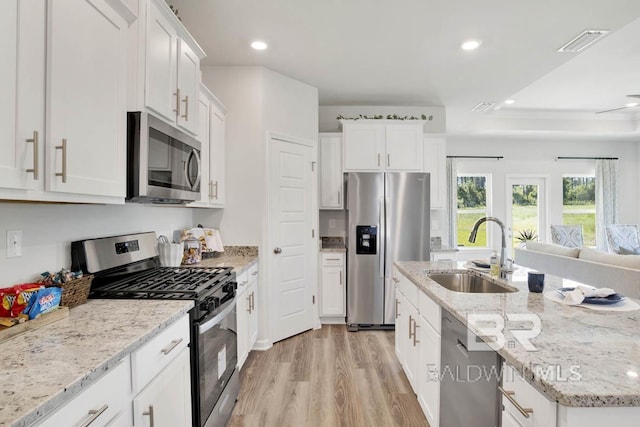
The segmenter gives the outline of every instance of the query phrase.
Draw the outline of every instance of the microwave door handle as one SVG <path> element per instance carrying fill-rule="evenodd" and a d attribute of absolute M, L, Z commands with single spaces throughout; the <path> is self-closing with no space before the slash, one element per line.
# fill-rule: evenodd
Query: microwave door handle
<path fill-rule="evenodd" d="M 187 158 L 184 164 L 184 173 L 185 179 L 190 189 L 193 190 L 195 186 L 197 186 L 200 180 L 200 160 L 196 150 L 192 149 Z M 198 173 L 196 179 L 192 182 L 189 175 L 189 169 L 194 156 L 197 160 L 198 164 Z"/>
<path fill-rule="evenodd" d="M 200 183 L 201 177 L 201 160 L 199 155 L 197 151 L 195 149 L 191 151 L 193 155 L 192 160 L 194 157 L 197 163 L 197 175 L 193 185 L 192 186 L 192 190 L 197 187 Z"/>

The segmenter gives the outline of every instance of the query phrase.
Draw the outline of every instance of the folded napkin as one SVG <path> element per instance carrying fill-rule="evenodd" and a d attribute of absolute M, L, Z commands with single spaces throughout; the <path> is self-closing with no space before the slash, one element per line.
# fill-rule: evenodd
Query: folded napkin
<path fill-rule="evenodd" d="M 595 297 L 607 297 L 616 293 L 613 289 L 607 288 L 596 288 L 592 286 L 581 284 L 576 284 L 572 290 L 558 290 L 563 296 L 563 302 L 569 305 L 580 305 L 586 298 Z"/>

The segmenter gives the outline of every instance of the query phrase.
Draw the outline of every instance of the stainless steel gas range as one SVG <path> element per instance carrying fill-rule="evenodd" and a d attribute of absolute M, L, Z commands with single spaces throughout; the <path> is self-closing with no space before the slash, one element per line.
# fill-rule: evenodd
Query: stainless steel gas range
<path fill-rule="evenodd" d="M 192 418 L 194 427 L 212 427 L 224 426 L 230 417 L 239 391 L 239 377 L 236 369 L 237 361 L 236 305 L 235 296 L 237 285 L 232 268 L 181 267 L 175 268 L 159 267 L 156 234 L 149 232 L 76 241 L 71 244 L 73 269 L 93 274 L 94 278 L 91 288 L 90 298 L 126 299 L 182 299 L 194 301 L 194 308 L 190 311 L 191 333 Z"/>

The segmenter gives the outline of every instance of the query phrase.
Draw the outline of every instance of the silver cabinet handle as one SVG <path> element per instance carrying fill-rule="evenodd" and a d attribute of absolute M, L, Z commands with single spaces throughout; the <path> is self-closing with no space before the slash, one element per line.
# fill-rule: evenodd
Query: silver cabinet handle
<path fill-rule="evenodd" d="M 57 171 L 54 176 L 58 176 L 62 177 L 62 182 L 66 184 L 67 176 L 67 139 L 63 137 L 61 145 L 57 146 L 55 146 L 55 149 L 59 149 L 62 150 L 62 172 L 58 173 Z"/>
<path fill-rule="evenodd" d="M 208 195 L 209 200 L 213 199 L 213 192 L 212 190 L 213 186 L 213 182 L 211 181 L 210 180 L 208 185 L 209 189 L 209 197 Z"/>
<path fill-rule="evenodd" d="M 218 198 L 218 182 L 217 180 L 213 186 L 215 188 L 215 192 L 213 197 L 217 200 Z"/>
<path fill-rule="evenodd" d="M 170 352 L 176 348 L 178 344 L 180 344 L 183 340 L 183 338 L 178 338 L 180 339 L 173 340 L 171 343 L 161 350 L 161 353 L 165 354 L 163 355 L 168 355 Z"/>
<path fill-rule="evenodd" d="M 251 299 L 250 304 L 251 302 L 251 307 L 252 311 L 255 311 L 255 301 L 254 296 L 255 298 L 255 293 L 253 290 L 251 294 Z"/>
<path fill-rule="evenodd" d="M 246 299 L 248 302 L 248 306 L 247 311 L 250 315 L 252 312 L 251 296 L 251 294 Z"/>
<path fill-rule="evenodd" d="M 143 416 L 149 416 L 150 424 L 149 422 L 150 427 L 154 427 L 154 412 L 153 405 L 149 405 L 148 410 L 142 413 Z"/>
<path fill-rule="evenodd" d="M 341 259 L 339 258 L 326 258 L 326 261 L 341 261 Z"/>
<path fill-rule="evenodd" d="M 25 140 L 28 143 L 33 143 L 33 168 L 29 169 L 25 169 L 27 173 L 32 172 L 34 180 L 39 180 L 38 162 L 39 140 L 39 136 L 38 131 L 33 131 L 33 137 Z"/>
<path fill-rule="evenodd" d="M 396 304 L 395 305 L 396 316 L 395 317 L 396 319 L 399 318 L 400 315 L 399 310 L 399 301 L 397 298 L 395 301 Z"/>
<path fill-rule="evenodd" d="M 104 404 L 103 406 L 96 410 L 89 410 L 88 413 L 91 416 L 79 426 L 81 427 L 86 427 L 90 425 L 99 417 L 109 408 L 109 404 Z"/>
<path fill-rule="evenodd" d="M 188 109 L 189 105 L 188 100 L 189 102 L 189 97 L 187 94 L 182 101 L 183 102 L 185 103 L 185 114 L 184 114 L 180 116 L 186 120 L 184 121 L 188 121 L 189 114 L 189 110 Z"/>
<path fill-rule="evenodd" d="M 392 277 L 392 279 L 394 283 L 398 283 L 400 280 L 395 277 Z"/>
<path fill-rule="evenodd" d="M 387 154 L 387 167 L 390 167 L 390 154 Z"/>
<path fill-rule="evenodd" d="M 413 342 L 413 346 L 415 347 L 417 343 L 420 343 L 419 339 L 418 341 L 417 338 L 417 327 L 420 327 L 418 326 L 416 321 L 412 322 L 414 323 Z"/>
<path fill-rule="evenodd" d="M 411 315 L 409 315 L 409 328 L 408 326 L 409 334 L 409 339 L 413 338 L 412 337 L 412 333 L 411 329 L 412 329 L 411 325 L 413 321 L 413 319 Z"/>
<path fill-rule="evenodd" d="M 380 163 L 380 158 L 381 156 L 379 152 L 377 155 L 377 162 L 378 168 L 381 164 Z"/>
<path fill-rule="evenodd" d="M 254 271 L 252 274 L 252 276 L 256 276 L 258 273 L 258 271 Z"/>
<path fill-rule="evenodd" d="M 341 196 L 341 192 L 339 189 L 338 194 L 338 205 L 340 202 Z"/>
<path fill-rule="evenodd" d="M 178 88 L 174 94 L 174 95 L 176 98 L 176 108 L 173 110 L 176 114 L 176 116 L 180 116 L 180 89 Z"/>
<path fill-rule="evenodd" d="M 532 408 L 524 408 L 516 401 L 514 397 L 515 393 L 514 391 L 509 391 L 505 390 L 502 386 L 498 386 L 499 391 L 508 399 L 525 418 L 530 418 L 530 414 L 534 412 Z"/>
<path fill-rule="evenodd" d="M 273 251 L 274 253 L 275 254 L 280 254 L 282 253 L 282 249 L 280 247 L 276 247 L 276 249 L 275 247 Z"/>

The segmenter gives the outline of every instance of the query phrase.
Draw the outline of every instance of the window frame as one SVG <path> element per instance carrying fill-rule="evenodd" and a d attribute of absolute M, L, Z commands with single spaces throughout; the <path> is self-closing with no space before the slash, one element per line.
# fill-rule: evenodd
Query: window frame
<path fill-rule="evenodd" d="M 457 172 L 456 177 L 456 197 L 458 193 L 458 187 L 457 178 L 464 177 L 485 177 L 485 182 L 486 208 L 485 216 L 493 216 L 493 192 L 492 173 Z M 459 246 L 459 236 L 456 236 L 456 245 L 458 248 L 483 249 L 489 249 L 493 248 L 494 239 L 493 238 L 493 233 L 487 231 L 486 246 Z M 459 210 L 456 203 L 456 224 L 459 224 L 458 218 Z"/>

